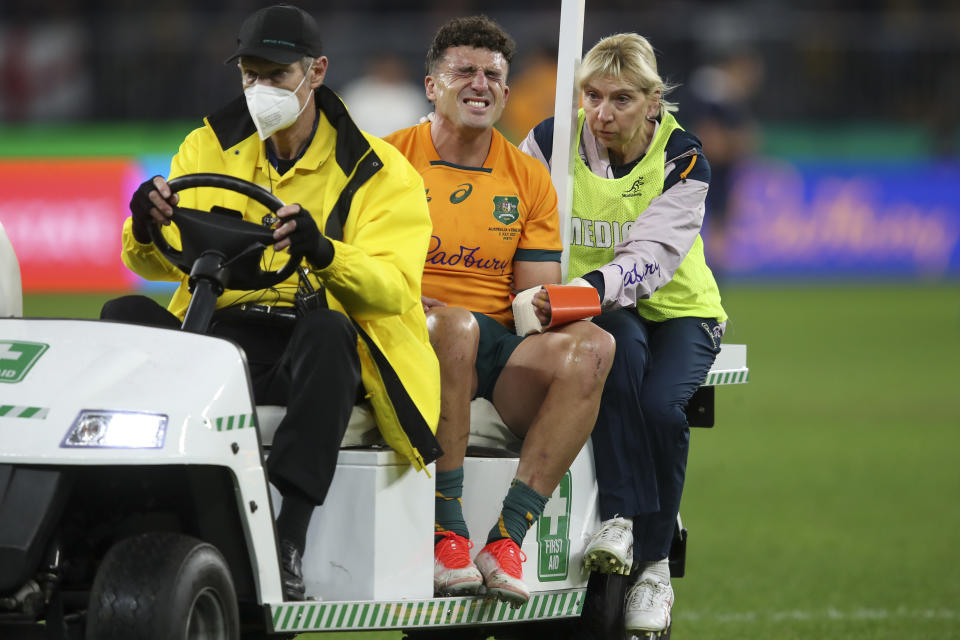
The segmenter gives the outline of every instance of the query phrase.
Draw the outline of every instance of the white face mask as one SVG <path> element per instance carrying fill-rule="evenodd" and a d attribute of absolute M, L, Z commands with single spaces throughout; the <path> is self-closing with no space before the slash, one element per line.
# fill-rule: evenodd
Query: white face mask
<path fill-rule="evenodd" d="M 265 140 L 276 132 L 292 125 L 310 102 L 309 95 L 303 106 L 300 105 L 296 94 L 307 78 L 305 74 L 303 79 L 294 91 L 258 84 L 253 85 L 244 90 L 248 109 L 258 132 L 261 140 Z"/>

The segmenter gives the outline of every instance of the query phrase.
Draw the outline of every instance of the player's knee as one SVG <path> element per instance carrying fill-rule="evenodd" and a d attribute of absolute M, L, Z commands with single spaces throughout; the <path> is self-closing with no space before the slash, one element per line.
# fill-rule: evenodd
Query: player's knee
<path fill-rule="evenodd" d="M 584 393 L 599 392 L 602 388 L 613 361 L 616 347 L 615 340 L 610 334 L 590 322 L 580 322 L 575 324 L 567 334 L 562 373 L 575 379 L 583 388 Z"/>
<path fill-rule="evenodd" d="M 590 324 L 590 331 L 588 339 L 590 344 L 590 348 L 597 354 L 604 366 L 604 372 L 609 372 L 612 365 L 616 350 L 616 340 L 611 334 L 600 328 L 595 325 Z"/>
<path fill-rule="evenodd" d="M 427 315 L 427 325 L 432 345 L 439 358 L 452 358 L 461 359 L 469 357 L 475 358 L 479 339 L 479 326 L 476 319 L 472 313 L 466 309 L 457 307 L 434 307 Z"/>

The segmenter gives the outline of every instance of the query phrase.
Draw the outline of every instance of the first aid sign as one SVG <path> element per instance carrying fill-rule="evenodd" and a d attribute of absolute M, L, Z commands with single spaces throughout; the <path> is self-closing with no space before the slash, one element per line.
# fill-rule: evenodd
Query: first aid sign
<path fill-rule="evenodd" d="M 6 341 L 0 339 L 0 383 L 16 383 L 22 381 L 26 375 L 47 349 L 49 345 L 42 343 Z"/>

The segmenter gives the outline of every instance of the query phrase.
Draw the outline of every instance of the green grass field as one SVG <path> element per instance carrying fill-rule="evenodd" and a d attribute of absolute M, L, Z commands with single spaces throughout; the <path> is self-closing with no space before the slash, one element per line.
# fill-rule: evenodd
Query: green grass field
<path fill-rule="evenodd" d="M 676 580 L 673 639 L 821 639 L 870 640 L 960 637 L 960 385 L 955 367 L 960 359 L 960 282 L 947 284 L 887 283 L 880 285 L 725 287 L 724 303 L 732 318 L 725 341 L 749 344 L 750 384 L 718 389 L 717 428 L 695 429 L 682 514 L 690 533 L 686 578 Z M 93 317 L 106 295 L 94 296 L 29 296 L 25 301 L 26 315 Z M 399 633 L 300 636 L 344 640 L 398 640 Z"/>

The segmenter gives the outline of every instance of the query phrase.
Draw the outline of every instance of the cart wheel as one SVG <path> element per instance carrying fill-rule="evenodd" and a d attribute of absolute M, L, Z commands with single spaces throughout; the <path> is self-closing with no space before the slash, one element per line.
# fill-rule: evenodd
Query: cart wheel
<path fill-rule="evenodd" d="M 627 590 L 630 584 L 630 576 L 592 572 L 589 578 L 584 604 L 579 623 L 579 637 L 588 640 L 622 640 L 624 636 L 624 628 L 623 607 Z"/>
<path fill-rule="evenodd" d="M 107 553 L 99 567 L 91 590 L 85 638 L 100 640 L 127 640 L 132 638 L 164 640 L 235 640 L 239 637 L 238 606 L 230 572 L 223 557 L 215 547 L 199 540 L 175 533 L 149 533 L 126 539 L 114 545 Z"/>
<path fill-rule="evenodd" d="M 255 601 L 239 601 L 239 608 L 240 630 L 239 634 L 240 640 L 292 640 L 299 634 L 293 633 L 282 633 L 268 632 L 263 607 Z"/>

